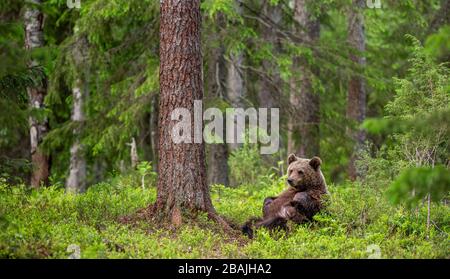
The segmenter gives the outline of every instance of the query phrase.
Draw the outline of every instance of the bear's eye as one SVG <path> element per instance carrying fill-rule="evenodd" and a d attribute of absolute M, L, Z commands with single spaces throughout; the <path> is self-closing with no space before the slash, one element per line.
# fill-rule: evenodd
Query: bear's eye
<path fill-rule="evenodd" d="M 305 173 L 301 170 L 299 170 L 298 173 L 299 175 L 303 175 Z"/>
<path fill-rule="evenodd" d="M 289 174 L 293 173 L 292 172 L 292 168 L 290 171 L 289 169 Z"/>

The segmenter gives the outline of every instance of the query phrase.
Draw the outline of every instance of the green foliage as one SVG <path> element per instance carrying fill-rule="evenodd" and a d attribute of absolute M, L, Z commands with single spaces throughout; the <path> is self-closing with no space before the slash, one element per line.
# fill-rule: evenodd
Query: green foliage
<path fill-rule="evenodd" d="M 414 47 L 412 57 L 409 61 L 411 64 L 407 78 L 395 80 L 397 89 L 395 99 L 387 104 L 386 109 L 390 116 L 400 116 L 407 119 L 424 112 L 429 113 L 441 109 L 449 108 L 450 96 L 449 70 L 443 65 L 437 64 L 426 52 L 419 41 L 415 37 L 407 36 L 413 43 Z"/>
<path fill-rule="evenodd" d="M 17 173 L 27 174 L 31 172 L 32 167 L 31 163 L 25 159 L 12 159 L 5 156 L 0 156 L 0 160 L 3 162 L 0 165 L 0 180 L 4 179 L 4 180 L 14 184 L 19 184 L 24 183 L 24 177 L 17 175 L 11 175 Z"/>
<path fill-rule="evenodd" d="M 446 121 L 450 116 L 450 109 L 442 109 L 444 110 L 439 110 L 428 113 L 422 113 L 411 119 L 402 119 L 399 117 L 392 117 L 380 119 L 376 119 L 374 118 L 368 119 L 363 123 L 363 127 L 370 132 L 376 134 L 386 133 L 389 134 L 399 134 L 404 133 L 413 129 L 420 134 L 431 134 L 435 131 L 441 129 L 445 136 L 449 137 L 449 130 L 445 129 Z"/>
<path fill-rule="evenodd" d="M 146 184 L 151 185 L 157 184 L 156 183 L 157 173 L 153 171 L 152 167 L 151 162 L 143 161 L 137 165 L 137 172 L 138 170 L 140 177 L 141 175 L 141 185 L 144 189 Z M 147 182 L 144 181 L 148 180 L 147 181 Z"/>
<path fill-rule="evenodd" d="M 46 1 L 45 10 L 49 16 L 46 30 L 53 33 L 64 28 L 63 37 L 53 34 L 48 37 L 56 39 L 58 46 L 57 55 L 50 68 L 49 91 L 45 101 L 51 112 L 49 116 L 52 129 L 41 146 L 49 153 L 58 152 L 58 156 L 54 156 L 52 172 L 60 183 L 65 180 L 69 161 L 69 150 L 72 143 L 74 125 L 70 117 L 72 106 L 72 88 L 77 78 L 82 78 L 89 96 L 84 103 L 85 120 L 82 125 L 81 141 L 86 151 L 85 156 L 89 164 L 99 160 L 103 164 L 101 172 L 104 174 L 117 169 L 121 161 L 128 158 L 129 152 L 127 145 L 131 137 L 145 133 L 148 127 L 141 123 L 149 123 L 145 119 L 151 111 L 150 101 L 159 89 L 158 81 L 159 67 L 158 49 L 159 9 L 159 2 L 138 0 L 128 1 L 114 1 L 92 0 L 82 1 L 81 10 L 67 8 L 65 1 L 59 0 Z M 79 38 L 87 37 L 89 55 L 82 61 L 74 61 L 74 52 L 79 46 Z M 88 173 L 88 177 L 93 177 L 93 174 Z"/>
<path fill-rule="evenodd" d="M 429 56 L 434 57 L 438 59 L 442 59 L 442 61 L 448 61 L 449 56 L 450 52 L 450 40 L 447 39 L 450 37 L 450 25 L 448 24 L 441 27 L 436 33 L 432 34 L 426 39 L 425 46 L 426 51 Z"/>
<path fill-rule="evenodd" d="M 251 144 L 246 142 L 240 147 L 231 152 L 228 162 L 229 167 L 230 171 L 230 178 L 233 184 L 252 184 L 261 176 L 267 175 L 270 170 L 264 163 L 263 158 L 259 155 L 260 150 L 257 144 Z"/>
<path fill-rule="evenodd" d="M 137 165 L 138 172 L 139 171 L 140 176 L 144 176 L 148 174 L 152 171 L 152 166 L 149 162 L 145 161 L 141 162 Z"/>
<path fill-rule="evenodd" d="M 23 49 L 24 30 L 21 16 L 27 1 L 4 0 L 0 5 L 0 17 L 7 19 L 0 24 L 0 84 L 9 84 L 13 90 L 9 92 L 0 89 L 0 96 L 9 96 L 0 100 L 0 145 L 15 146 L 26 134 L 27 118 L 30 112 L 26 110 L 26 96 L 24 88 L 33 78 L 26 62 L 32 57 L 39 60 L 44 74 L 48 77 L 49 92 L 45 102 L 47 106 L 45 114 L 49 119 L 52 132 L 48 134 L 42 146 L 53 158 L 52 173 L 62 182 L 67 173 L 73 126 L 70 119 L 72 101 L 71 90 L 75 76 L 84 75 L 89 89 L 89 97 L 86 103 L 86 120 L 82 139 L 89 165 L 97 161 L 105 162 L 103 173 L 111 171 L 129 155 L 126 145 L 130 138 L 147 133 L 148 114 L 153 114 L 150 103 L 158 91 L 159 61 L 159 2 L 150 0 L 111 1 L 107 0 L 83 0 L 80 9 L 68 9 L 65 0 L 48 0 L 40 8 L 45 14 L 45 47 L 29 53 Z M 206 58 L 219 49 L 225 51 L 225 61 L 232 54 L 241 53 L 245 59 L 241 69 L 245 79 L 245 106 L 256 106 L 262 79 L 272 80 L 279 73 L 282 80 L 278 88 L 280 95 L 281 123 L 288 123 L 288 103 L 291 79 L 303 75 L 292 70 L 292 57 L 301 57 L 314 69 L 320 69 L 313 78 L 314 89 L 320 96 L 321 157 L 327 164 L 323 171 L 331 176 L 333 181 L 342 182 L 345 178 L 345 171 L 352 144 L 345 131 L 349 125 L 345 113 L 348 77 L 355 74 L 364 75 L 368 85 L 368 116 L 383 116 L 383 107 L 392 98 L 390 93 L 395 87 L 392 77 L 404 78 L 409 65 L 405 61 L 414 48 L 409 41 L 403 39 L 405 34 L 412 34 L 425 44 L 428 55 L 446 62 L 448 25 L 436 26 L 434 18 L 441 9 L 439 0 L 383 2 L 383 9 L 365 9 L 367 67 L 363 71 L 348 59 L 346 13 L 352 2 L 347 0 L 312 1 L 307 8 L 321 23 L 321 38 L 312 45 L 301 43 L 302 39 L 292 29 L 296 25 L 292 8 L 287 0 L 254 1 L 208 0 L 201 3 L 201 11 L 203 16 L 202 49 Z M 76 39 L 81 36 L 87 36 L 91 55 L 84 65 L 75 65 L 71 58 Z M 275 26 L 270 21 L 270 8 L 281 7 L 281 19 Z M 277 38 L 273 41 L 266 38 L 267 23 L 275 31 Z M 209 104 L 221 108 L 225 106 L 223 97 Z M 287 141 L 287 127 L 281 126 L 282 143 Z M 263 67 L 263 61 L 270 61 L 273 67 Z M 206 68 L 212 67 L 209 59 L 204 59 Z M 16 123 L 7 120 L 11 116 L 17 119 Z"/>
<path fill-rule="evenodd" d="M 235 18 L 239 18 L 239 14 L 236 9 L 238 5 L 237 5 L 235 0 L 208 0 L 202 2 L 201 8 L 208 13 L 208 16 L 212 18 L 218 13 L 223 13 L 229 17 Z"/>
<path fill-rule="evenodd" d="M 395 170 L 401 173 L 393 182 L 388 192 L 390 199 L 397 203 L 404 201 L 411 207 L 430 193 L 433 201 L 439 201 L 449 193 L 449 170 L 443 165 L 448 165 L 450 146 L 449 138 L 450 132 L 448 124 L 450 96 L 449 70 L 443 65 L 437 64 L 415 38 L 409 37 L 413 40 L 414 48 L 413 56 L 410 60 L 411 66 L 407 78 L 396 80 L 397 89 L 395 98 L 387 104 L 386 108 L 388 115 L 382 120 L 369 120 L 364 123 L 365 128 L 374 133 L 391 133 L 390 140 L 385 149 L 386 158 L 396 165 Z"/>
<path fill-rule="evenodd" d="M 217 230 L 216 226 L 208 221 L 203 221 L 199 224 L 186 224 L 174 232 L 158 229 L 152 223 L 140 222 L 132 226 L 118 222 L 118 217 L 132 213 L 155 201 L 156 192 L 153 187 L 144 190 L 125 177 L 116 177 L 109 183 L 103 183 L 93 186 L 83 195 L 66 194 L 55 186 L 32 191 L 23 186 L 12 186 L 0 182 L 0 258 L 67 258 L 73 253 L 67 250 L 70 245 L 80 246 L 81 258 L 366 258 L 370 256 L 369 245 L 379 245 L 382 258 L 448 258 L 449 245 L 448 238 L 450 220 L 449 207 L 437 204 L 432 206 L 433 224 L 429 239 L 426 239 L 423 209 L 419 215 L 387 202 L 384 191 L 358 184 L 329 185 L 330 194 L 326 209 L 314 218 L 312 223 L 301 225 L 290 224 L 288 234 L 282 232 L 271 234 L 264 230 L 258 230 L 254 240 L 231 238 Z M 238 225 L 253 216 L 260 216 L 263 198 L 278 194 L 285 186 L 283 177 L 272 177 L 259 180 L 250 185 L 231 188 L 218 185 L 211 188 L 212 200 L 218 212 Z"/>
<path fill-rule="evenodd" d="M 286 177 L 276 177 L 275 175 L 259 174 L 258 178 L 253 181 L 236 188 L 232 188 L 221 185 L 215 185 L 211 190 L 211 196 L 213 201 L 217 202 L 213 204 L 217 210 L 226 217 L 233 220 L 238 223 L 243 224 L 249 217 L 261 215 L 261 203 L 267 196 L 275 196 L 285 189 L 286 185 Z"/>
<path fill-rule="evenodd" d="M 440 201 L 450 193 L 450 170 L 443 166 L 435 166 L 434 168 L 428 167 L 422 167 L 406 169 L 394 180 L 387 193 L 392 202 L 397 203 L 404 201 L 407 205 L 412 206 L 417 205 L 426 195 L 430 194 L 433 201 Z M 413 191 L 415 195 L 411 195 Z"/>
<path fill-rule="evenodd" d="M 65 258 L 67 246 L 73 243 L 82 243 L 87 245 L 82 247 L 83 250 L 98 249 L 105 245 L 97 230 L 117 228 L 116 220 L 118 216 L 133 212 L 151 202 L 155 195 L 154 189 L 144 190 L 140 188 L 126 187 L 118 183 L 113 186 L 109 184 L 103 183 L 90 188 L 84 195 L 78 195 L 65 194 L 63 190 L 57 187 L 50 187 L 37 191 L 30 191 L 24 186 L 8 186 L 4 184 L 0 184 L 0 213 L 7 225 L 7 229 L 2 231 L 0 235 L 0 257 L 24 257 L 31 258 L 52 256 Z"/>

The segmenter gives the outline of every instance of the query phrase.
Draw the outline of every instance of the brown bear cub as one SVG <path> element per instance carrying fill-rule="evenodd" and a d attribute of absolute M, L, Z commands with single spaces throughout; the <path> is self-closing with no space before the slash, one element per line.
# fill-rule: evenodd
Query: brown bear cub
<path fill-rule="evenodd" d="M 319 212 L 322 207 L 322 195 L 328 194 L 326 183 L 323 175 L 320 169 L 321 160 L 318 156 L 311 159 L 304 159 L 291 154 L 288 158 L 287 180 L 289 187 L 277 197 L 269 197 L 264 200 L 263 207 L 263 218 L 253 218 L 246 222 L 242 228 L 243 233 L 253 238 L 253 228 L 265 227 L 270 230 L 275 228 L 286 229 L 287 220 L 300 224 L 311 220 L 314 215 Z"/>

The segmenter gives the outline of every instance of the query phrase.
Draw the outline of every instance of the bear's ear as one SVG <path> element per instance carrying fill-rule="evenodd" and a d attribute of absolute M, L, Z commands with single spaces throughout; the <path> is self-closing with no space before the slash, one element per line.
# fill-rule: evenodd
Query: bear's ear
<path fill-rule="evenodd" d="M 291 153 L 288 157 L 288 165 L 289 165 L 293 162 L 297 160 L 297 159 L 296 155 L 292 153 L 292 155 Z"/>
<path fill-rule="evenodd" d="M 310 166 L 315 170 L 317 171 L 321 164 L 322 163 L 320 158 L 316 156 L 312 158 L 309 162 Z"/>

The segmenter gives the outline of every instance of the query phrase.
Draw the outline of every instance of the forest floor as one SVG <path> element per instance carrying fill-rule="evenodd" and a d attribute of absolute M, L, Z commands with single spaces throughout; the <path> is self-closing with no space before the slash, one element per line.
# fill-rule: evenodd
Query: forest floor
<path fill-rule="evenodd" d="M 327 207 L 308 224 L 300 225 L 291 224 L 287 233 L 283 232 L 272 234 L 260 229 L 253 241 L 243 237 L 227 236 L 203 215 L 196 222 L 184 225 L 176 230 L 162 229 L 144 221 L 128 225 L 119 221 L 121 217 L 134 213 L 152 203 L 156 196 L 155 186 L 143 190 L 139 185 L 139 180 L 130 176 L 121 176 L 93 186 L 83 195 L 68 195 L 57 185 L 32 192 L 24 186 L 13 186 L 0 182 L 0 258 L 60 258 L 77 257 L 78 249 L 80 258 L 366 258 L 370 257 L 393 258 L 450 258 L 450 210 L 448 206 L 433 204 L 431 211 L 431 228 L 426 232 L 426 206 L 411 210 L 400 206 L 393 206 L 387 201 L 383 189 L 375 189 L 355 183 L 347 183 L 339 186 L 329 185 L 330 196 Z M 279 193 L 285 186 L 283 179 L 265 177 L 253 185 L 245 185 L 235 188 L 228 188 L 218 185 L 211 187 L 212 199 L 218 213 L 235 223 L 241 224 L 250 217 L 261 215 L 261 203 L 265 197 Z"/>

